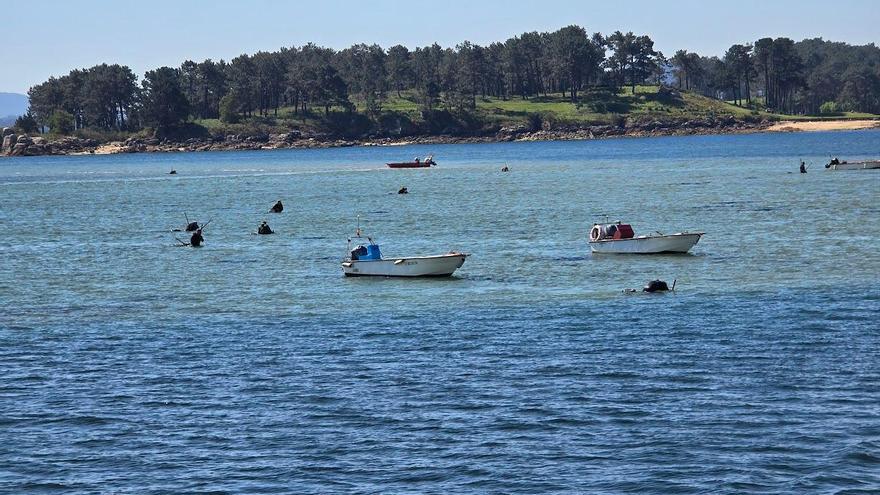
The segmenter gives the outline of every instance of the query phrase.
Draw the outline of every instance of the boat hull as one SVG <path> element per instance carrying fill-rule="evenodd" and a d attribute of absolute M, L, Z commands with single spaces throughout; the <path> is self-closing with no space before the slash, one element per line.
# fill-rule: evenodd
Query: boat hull
<path fill-rule="evenodd" d="M 829 170 L 838 170 L 842 171 L 847 170 L 857 170 L 876 169 L 880 169 L 880 160 L 875 160 L 873 161 L 851 162 L 847 163 L 833 164 L 828 167 Z"/>
<path fill-rule="evenodd" d="M 403 258 L 393 258 L 377 260 L 366 260 L 346 261 L 342 263 L 343 272 L 347 276 L 411 277 L 446 277 L 450 276 L 463 265 L 467 255 L 462 253 L 451 253 L 443 255 Z"/>
<path fill-rule="evenodd" d="M 401 163 L 387 163 L 386 165 L 390 168 L 396 169 L 403 168 L 428 168 L 433 164 L 424 162 L 403 162 Z"/>
<path fill-rule="evenodd" d="M 686 253 L 699 241 L 703 233 L 678 233 L 677 234 L 650 236 L 643 236 L 626 239 L 609 239 L 589 242 L 592 252 L 610 254 L 648 254 L 671 253 Z"/>

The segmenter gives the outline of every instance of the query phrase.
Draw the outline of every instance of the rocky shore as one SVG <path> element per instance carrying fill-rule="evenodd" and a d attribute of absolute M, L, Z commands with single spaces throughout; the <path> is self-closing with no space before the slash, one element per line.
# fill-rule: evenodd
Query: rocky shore
<path fill-rule="evenodd" d="M 618 125 L 564 126 L 534 130 L 525 126 L 500 128 L 496 132 L 474 136 L 433 135 L 392 138 L 382 137 L 353 140 L 338 139 L 333 136 L 295 131 L 287 133 L 247 135 L 216 135 L 204 138 L 194 138 L 179 142 L 155 138 L 132 138 L 119 142 L 101 143 L 95 140 L 75 137 L 65 137 L 49 140 L 41 136 L 16 135 L 12 128 L 3 128 L 0 146 L 0 156 L 25 156 L 165 152 L 221 151 L 226 150 L 258 150 L 363 146 L 387 146 L 409 144 L 444 144 L 523 141 L 576 140 L 635 137 L 725 134 L 760 132 L 768 129 L 775 123 L 767 120 L 755 122 L 737 119 L 732 117 L 674 122 L 656 121 Z"/>

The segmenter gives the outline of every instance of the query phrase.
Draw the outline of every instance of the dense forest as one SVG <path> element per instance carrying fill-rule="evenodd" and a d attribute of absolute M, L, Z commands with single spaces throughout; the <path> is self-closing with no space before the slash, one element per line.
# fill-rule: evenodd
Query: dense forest
<path fill-rule="evenodd" d="M 668 57 L 655 50 L 651 37 L 631 33 L 591 34 L 575 24 L 554 32 L 529 32 L 484 47 L 465 41 L 450 49 L 435 44 L 413 49 L 398 45 L 385 49 L 377 45 L 359 44 L 339 51 L 310 44 L 241 56 L 228 61 L 184 61 L 178 68 L 162 67 L 147 72 L 141 80 L 126 66 L 104 64 L 54 77 L 29 89 L 30 110 L 16 122 L 25 131 L 47 130 L 66 135 L 81 130 L 134 132 L 143 129 L 169 129 L 191 120 L 214 119 L 232 123 L 248 118 L 277 116 L 281 108 L 286 115 L 357 116 L 370 122 L 380 122 L 390 95 L 405 96 L 418 104 L 425 121 L 438 112 L 466 114 L 475 108 L 479 98 L 528 99 L 555 93 L 578 105 L 589 88 L 603 87 L 614 90 L 644 84 L 662 84 L 751 108 L 789 114 L 831 114 L 844 111 L 880 113 L 880 48 L 813 39 L 798 42 L 785 38 L 764 38 L 751 43 L 732 45 L 721 58 L 680 50 Z"/>

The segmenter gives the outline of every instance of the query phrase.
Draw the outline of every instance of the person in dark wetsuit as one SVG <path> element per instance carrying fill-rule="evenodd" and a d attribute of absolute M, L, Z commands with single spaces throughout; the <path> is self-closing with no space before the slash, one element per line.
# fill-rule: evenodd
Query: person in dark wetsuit
<path fill-rule="evenodd" d="M 284 208 L 282 202 L 279 200 L 271 207 L 270 212 L 275 213 L 280 213 L 282 212 Z"/>
<path fill-rule="evenodd" d="M 200 247 L 204 240 L 201 229 L 197 229 L 192 235 L 190 239 L 190 245 L 193 247 Z"/>
<path fill-rule="evenodd" d="M 258 228 L 258 234 L 263 235 L 273 234 L 274 233 L 266 221 L 263 221 L 259 227 Z"/>
<path fill-rule="evenodd" d="M 199 230 L 199 226 L 197 222 L 191 222 L 189 223 L 188 223 L 185 229 L 186 232 L 193 232 L 197 230 Z"/>
<path fill-rule="evenodd" d="M 401 187 L 398 192 L 398 194 L 408 194 L 408 189 L 405 187 Z"/>
<path fill-rule="evenodd" d="M 806 166 L 804 161 L 801 161 L 800 166 L 800 173 L 804 174 L 808 172 L 807 171 Z"/>
<path fill-rule="evenodd" d="M 668 284 L 664 281 L 658 279 L 648 282 L 642 290 L 647 293 L 670 291 Z"/>

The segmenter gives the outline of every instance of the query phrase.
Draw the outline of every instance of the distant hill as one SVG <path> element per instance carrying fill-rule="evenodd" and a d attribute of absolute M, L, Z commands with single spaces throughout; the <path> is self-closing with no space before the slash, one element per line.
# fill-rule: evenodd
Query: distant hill
<path fill-rule="evenodd" d="M 29 104 L 27 95 L 12 93 L 6 93 L 0 92 L 0 125 L 10 125 L 19 116 L 26 112 Z"/>

